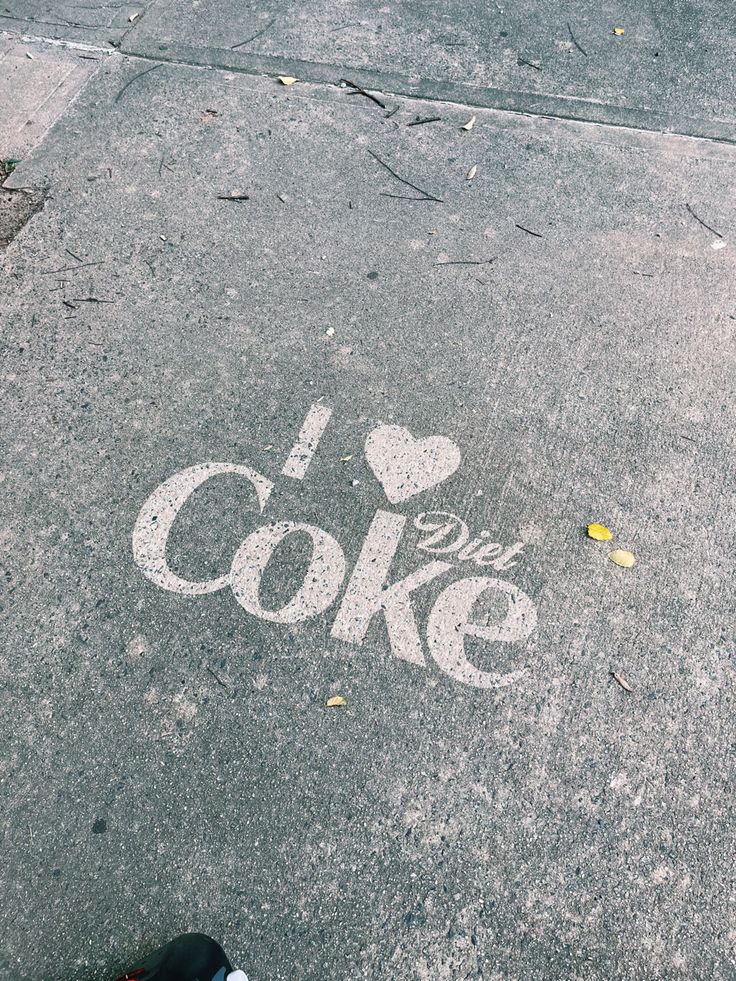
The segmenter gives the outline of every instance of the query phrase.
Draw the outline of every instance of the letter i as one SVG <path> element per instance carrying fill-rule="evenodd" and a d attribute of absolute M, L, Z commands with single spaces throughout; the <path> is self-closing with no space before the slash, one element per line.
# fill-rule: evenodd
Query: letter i
<path fill-rule="evenodd" d="M 328 424 L 332 414 L 332 408 L 315 402 L 309 409 L 297 439 L 282 469 L 282 474 L 299 480 L 303 479 L 321 438 Z"/>

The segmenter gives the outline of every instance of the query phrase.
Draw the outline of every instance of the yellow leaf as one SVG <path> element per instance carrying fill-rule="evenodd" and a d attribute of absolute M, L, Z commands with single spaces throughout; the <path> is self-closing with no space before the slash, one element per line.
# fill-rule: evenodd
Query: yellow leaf
<path fill-rule="evenodd" d="M 283 85 L 288 86 L 293 85 L 297 80 L 297 78 L 290 76 L 277 76 L 278 79 Z"/>
<path fill-rule="evenodd" d="M 624 28 L 620 26 L 616 26 L 613 30 L 613 33 L 618 36 L 622 36 L 625 32 Z"/>
<path fill-rule="evenodd" d="M 608 554 L 608 559 L 618 566 L 625 568 L 632 568 L 635 564 L 636 560 L 632 552 L 624 550 L 617 549 Z"/>
<path fill-rule="evenodd" d="M 463 125 L 461 129 L 468 131 L 472 130 L 475 124 L 477 116 L 473 115 L 468 122 Z"/>
<path fill-rule="evenodd" d="M 326 707 L 342 707 L 347 705 L 346 699 L 341 696 L 333 696 L 328 698 L 326 702 Z"/>
<path fill-rule="evenodd" d="M 347 462 L 351 460 L 353 455 L 351 454 L 350 454 L 340 458 L 340 462 Z"/>
<path fill-rule="evenodd" d="M 612 532 L 604 525 L 597 523 L 591 523 L 587 525 L 587 534 L 589 538 L 598 541 L 610 541 L 613 537 Z"/>
<path fill-rule="evenodd" d="M 476 175 L 477 171 L 477 165 L 473 165 L 470 169 L 467 174 L 467 180 L 472 181 Z"/>

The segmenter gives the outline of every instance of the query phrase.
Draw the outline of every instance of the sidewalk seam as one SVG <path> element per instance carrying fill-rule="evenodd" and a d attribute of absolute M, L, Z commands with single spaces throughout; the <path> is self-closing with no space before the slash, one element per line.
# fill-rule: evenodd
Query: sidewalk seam
<path fill-rule="evenodd" d="M 736 125 L 726 120 L 708 120 L 659 112 L 652 109 L 627 107 L 566 96 L 523 92 L 493 88 L 482 89 L 462 83 L 432 79 L 412 80 L 408 77 L 394 72 L 377 72 L 361 67 L 306 61 L 292 58 L 252 54 L 181 44 L 170 45 L 152 40 L 136 44 L 134 30 L 128 43 L 121 44 L 120 52 L 131 57 L 266 77 L 288 74 L 307 82 L 337 86 L 340 76 L 349 71 L 365 89 L 428 102 L 440 101 L 470 108 L 495 110 L 528 116 L 589 123 L 728 145 L 736 145 Z"/>
<path fill-rule="evenodd" d="M 736 146 L 736 130 L 730 136 L 731 125 L 725 120 L 700 120 L 690 117 L 678 117 L 648 109 L 635 109 L 571 97 L 467 86 L 462 83 L 423 79 L 413 82 L 405 76 L 353 67 L 258 55 L 233 55 L 232 59 L 209 60 L 201 54 L 221 49 L 202 49 L 178 44 L 157 52 L 125 45 L 123 40 L 120 47 L 104 48 L 82 42 L 26 34 L 18 36 L 23 40 L 112 56 L 116 54 L 146 62 L 153 61 L 176 66 L 233 72 L 253 77 L 272 78 L 287 71 L 297 73 L 300 81 L 339 89 L 340 73 L 349 72 L 359 77 L 371 74 L 371 80 L 361 82 L 365 88 L 390 96 L 408 98 L 418 102 L 441 103 L 469 109 L 489 110 L 520 116 L 611 128 L 655 136 L 673 137 L 727 147 Z M 665 127 L 651 125 L 655 118 L 671 122 Z M 599 109 L 597 117 L 574 109 Z M 710 127 L 714 132 L 703 132 Z"/>

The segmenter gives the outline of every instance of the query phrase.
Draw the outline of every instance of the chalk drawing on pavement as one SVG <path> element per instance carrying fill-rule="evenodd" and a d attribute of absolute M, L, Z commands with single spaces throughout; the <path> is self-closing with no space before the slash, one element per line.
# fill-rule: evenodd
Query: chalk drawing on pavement
<path fill-rule="evenodd" d="M 391 574 L 394 559 L 405 538 L 407 515 L 379 508 L 374 515 L 352 572 L 348 570 L 343 548 L 334 536 L 310 522 L 278 520 L 278 515 L 253 530 L 239 546 L 226 574 L 201 581 L 185 580 L 171 569 L 166 558 L 167 544 L 177 516 L 193 493 L 213 476 L 229 475 L 250 484 L 260 516 L 265 512 L 275 484 L 243 462 L 209 462 L 188 467 L 161 483 L 144 502 L 134 526 L 132 541 L 134 561 L 146 577 L 159 588 L 191 598 L 229 588 L 243 610 L 254 618 L 279 624 L 293 624 L 330 614 L 330 608 L 338 604 L 330 629 L 331 637 L 361 647 L 375 618 L 383 618 L 392 655 L 418 667 L 426 667 L 425 648 L 435 665 L 451 679 L 481 689 L 494 689 L 516 682 L 528 669 L 524 668 L 503 674 L 481 670 L 467 658 L 466 636 L 490 644 L 516 644 L 528 639 L 537 626 L 537 609 L 529 596 L 513 584 L 494 575 L 454 576 L 467 562 L 502 573 L 517 565 L 524 542 L 508 545 L 493 540 L 486 529 L 473 536 L 463 518 L 444 510 L 425 511 L 413 518 L 413 526 L 422 536 L 414 548 L 433 557 L 399 579 Z M 366 460 L 392 506 L 403 503 L 449 479 L 462 463 L 459 447 L 446 436 L 416 437 L 402 426 L 381 424 L 372 429 L 365 441 Z M 277 610 L 264 608 L 260 599 L 261 580 L 276 549 L 291 535 L 309 538 L 311 554 L 307 568 L 299 577 L 290 599 Z M 296 441 L 282 469 L 282 475 L 302 481 L 333 415 L 331 408 L 317 402 L 310 407 Z M 442 585 L 424 625 L 424 644 L 412 600 L 431 581 Z M 475 615 L 491 601 L 496 614 L 494 623 Z"/>

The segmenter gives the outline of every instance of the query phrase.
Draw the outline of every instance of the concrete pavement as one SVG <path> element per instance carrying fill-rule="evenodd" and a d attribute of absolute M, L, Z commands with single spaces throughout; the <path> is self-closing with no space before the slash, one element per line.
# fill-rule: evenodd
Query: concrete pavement
<path fill-rule="evenodd" d="M 7 182 L 45 190 L 45 209 L 31 219 L 4 253 L 4 465 L 3 860 L 0 977 L 82 979 L 113 977 L 145 950 L 188 928 L 212 933 L 253 979 L 728 979 L 735 974 L 733 921 L 734 596 L 732 582 L 735 154 L 730 141 L 729 80 L 693 69 L 673 93 L 606 44 L 620 20 L 635 51 L 672 44 L 688 65 L 687 18 L 655 35 L 650 15 L 586 14 L 586 55 L 549 41 L 545 20 L 502 15 L 499 30 L 526 37 L 521 57 L 546 62 L 558 50 L 554 85 L 525 92 L 478 40 L 477 11 L 438 16 L 420 31 L 471 38 L 478 49 L 442 61 L 418 36 L 417 13 L 361 8 L 341 36 L 340 58 L 327 42 L 329 14 L 310 7 L 308 25 L 289 9 L 232 14 L 159 2 L 125 26 L 117 15 L 123 52 L 104 54 L 76 101 Z M 338 85 L 347 67 L 364 60 L 375 73 L 347 77 L 371 88 L 385 107 Z M 535 98 L 574 99 L 574 120 L 535 114 Z M 258 53 L 215 55 L 275 20 Z M 391 18 L 390 41 L 367 42 L 363 20 Z M 588 521 L 602 521 L 615 533 L 609 544 L 584 535 Z M 656 110 L 691 137 L 656 132 Z M 503 90 L 525 114 L 487 107 Z M 567 71 L 575 51 L 591 75 L 585 81 Z M 613 547 L 636 556 L 632 570 L 609 559 Z M 610 79 L 626 68 L 617 100 Z"/>

